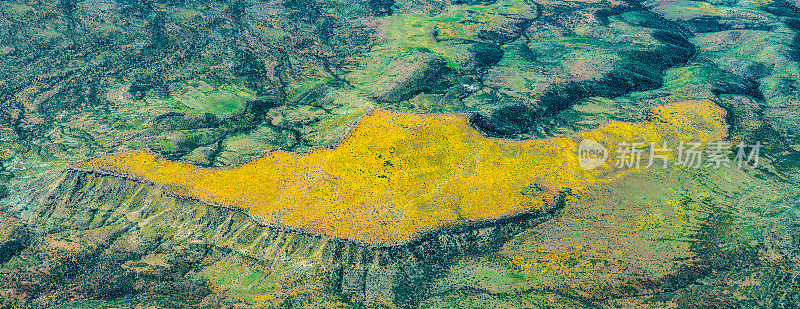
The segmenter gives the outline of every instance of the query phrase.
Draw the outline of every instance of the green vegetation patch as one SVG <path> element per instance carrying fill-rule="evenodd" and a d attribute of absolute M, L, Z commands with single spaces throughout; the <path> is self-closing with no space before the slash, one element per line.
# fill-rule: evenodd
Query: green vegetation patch
<path fill-rule="evenodd" d="M 253 92 L 245 87 L 233 85 L 223 85 L 218 87 L 214 87 L 207 83 L 201 81 L 191 85 L 187 86 L 177 95 L 173 97 L 180 102 L 198 111 L 210 113 L 220 116 L 229 116 L 241 110 L 246 99 L 254 96 Z"/>

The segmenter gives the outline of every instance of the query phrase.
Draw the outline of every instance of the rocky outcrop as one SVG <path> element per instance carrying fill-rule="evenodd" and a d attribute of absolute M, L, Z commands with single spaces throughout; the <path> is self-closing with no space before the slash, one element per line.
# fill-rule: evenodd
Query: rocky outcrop
<path fill-rule="evenodd" d="M 352 303 L 370 307 L 388 303 L 401 307 L 413 307 L 424 297 L 429 283 L 443 273 L 454 258 L 465 255 L 496 250 L 517 233 L 536 224 L 561 205 L 560 198 L 549 211 L 528 213 L 491 221 L 448 227 L 422 235 L 403 245 L 379 246 L 315 234 L 260 222 L 243 211 L 170 194 L 154 185 L 133 179 L 87 171 L 67 170 L 47 195 L 42 198 L 36 217 L 44 230 L 52 233 L 65 230 L 100 230 L 122 226 L 126 227 L 114 241 L 134 247 L 144 239 L 158 239 L 161 247 L 177 247 L 189 245 L 209 245 L 226 250 L 257 260 L 265 271 L 276 277 L 287 275 L 315 278 L 327 293 L 338 295 Z M 118 248 L 126 246 L 110 244 Z"/>

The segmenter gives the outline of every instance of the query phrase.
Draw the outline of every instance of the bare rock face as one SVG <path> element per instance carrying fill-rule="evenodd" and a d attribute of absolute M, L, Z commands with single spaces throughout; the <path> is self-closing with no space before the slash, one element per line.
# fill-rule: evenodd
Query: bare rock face
<path fill-rule="evenodd" d="M 131 286 L 138 286 L 149 278 L 159 278 L 159 287 L 170 282 L 169 277 L 182 278 L 230 260 L 246 260 L 277 281 L 294 282 L 303 279 L 304 287 L 326 295 L 310 299 L 338 298 L 351 304 L 372 307 L 390 303 L 402 308 L 416 307 L 430 283 L 446 269 L 451 260 L 466 255 L 494 249 L 524 229 L 536 224 L 546 217 L 546 213 L 530 214 L 488 223 L 449 228 L 421 236 L 407 244 L 390 246 L 378 246 L 308 233 L 258 222 L 241 210 L 225 208 L 170 195 L 152 185 L 128 179 L 79 171 L 67 171 L 50 193 L 44 197 L 36 215 L 41 232 L 52 234 L 62 231 L 71 231 L 77 238 L 94 244 L 85 249 L 76 249 L 86 260 L 100 262 L 99 258 L 112 259 L 104 262 L 122 265 L 122 271 L 113 276 L 130 280 Z M 60 300 L 46 298 L 51 293 L 59 294 L 81 282 L 59 277 L 65 286 L 41 286 L 26 296 L 34 303 Z M 78 279 L 104 275 L 104 270 L 85 265 L 72 274 Z M 114 293 L 134 293 L 153 294 L 159 291 L 141 287 Z M 298 286 L 277 284 L 274 288 L 293 290 Z M 16 250 L 12 245 L 0 244 L 0 258 L 4 247 Z M 91 291 L 83 291 L 84 295 L 92 297 Z"/>

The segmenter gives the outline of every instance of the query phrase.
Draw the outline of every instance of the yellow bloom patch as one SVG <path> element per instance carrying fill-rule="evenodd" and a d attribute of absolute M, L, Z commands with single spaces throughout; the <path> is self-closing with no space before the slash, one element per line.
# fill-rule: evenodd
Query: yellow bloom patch
<path fill-rule="evenodd" d="M 494 139 L 483 136 L 470 125 L 465 115 L 421 115 L 393 112 L 377 109 L 363 119 L 343 142 L 333 149 L 321 149 L 306 153 L 273 152 L 249 163 L 231 168 L 208 169 L 164 160 L 149 152 L 139 151 L 80 162 L 76 167 L 112 172 L 153 182 L 176 194 L 190 196 L 228 206 L 240 207 L 264 221 L 322 234 L 380 244 L 403 243 L 418 233 L 447 225 L 470 221 L 487 220 L 546 207 L 563 187 L 579 191 L 587 186 L 616 178 L 623 172 L 606 164 L 591 171 L 581 170 L 576 153 L 580 140 L 590 138 L 610 148 L 624 141 L 656 142 L 681 140 L 708 141 L 721 139 L 727 132 L 722 109 L 707 101 L 686 101 L 651 109 L 649 121 L 637 123 L 609 122 L 596 129 L 563 137 L 526 141 Z"/>

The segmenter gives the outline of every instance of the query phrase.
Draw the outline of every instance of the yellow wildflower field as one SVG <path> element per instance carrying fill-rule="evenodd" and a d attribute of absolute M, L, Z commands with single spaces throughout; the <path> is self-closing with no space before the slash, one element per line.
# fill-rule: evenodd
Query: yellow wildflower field
<path fill-rule="evenodd" d="M 134 177 L 161 185 L 170 192 L 243 209 L 265 222 L 332 236 L 353 239 L 375 244 L 393 244 L 408 241 L 416 234 L 447 225 L 498 218 L 547 207 L 562 188 L 569 188 L 576 193 L 591 185 L 616 179 L 623 171 L 606 164 L 590 171 L 581 170 L 577 158 L 578 144 L 584 139 L 591 139 L 611 148 L 624 141 L 651 142 L 686 140 L 706 142 L 723 138 L 726 134 L 725 112 L 710 101 L 686 101 L 652 108 L 645 122 L 631 123 L 612 121 L 597 128 L 563 137 L 524 141 L 496 139 L 483 136 L 469 124 L 468 115 L 422 115 L 394 112 L 378 109 L 362 119 L 342 143 L 332 149 L 319 149 L 306 153 L 274 152 L 238 167 L 210 169 L 165 160 L 149 152 L 139 151 L 89 160 L 75 165 L 79 168 L 98 170 Z"/>

